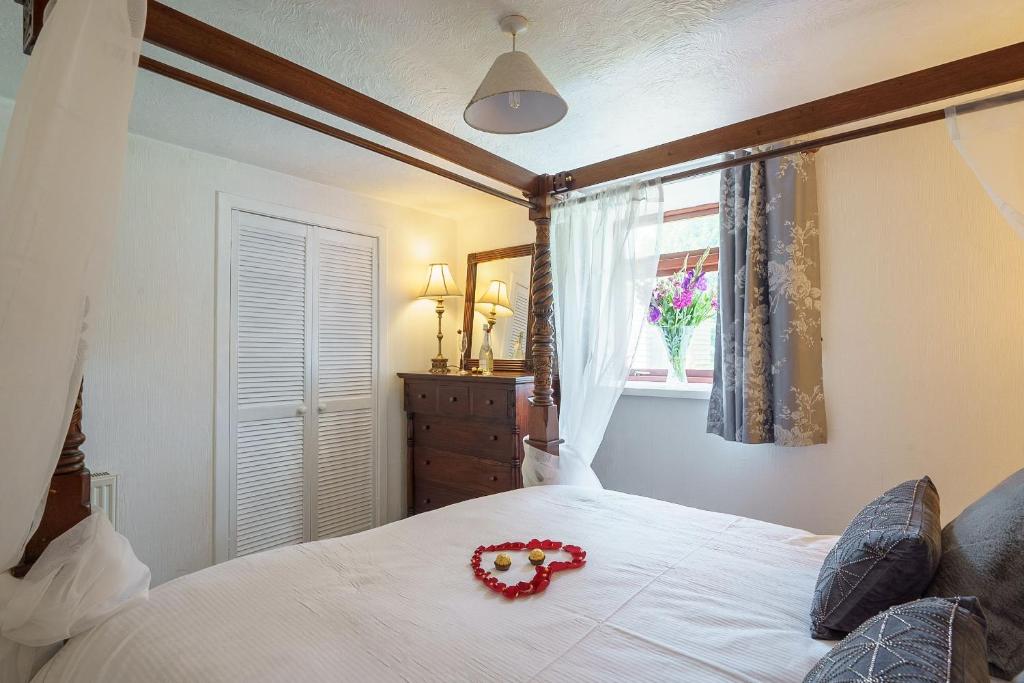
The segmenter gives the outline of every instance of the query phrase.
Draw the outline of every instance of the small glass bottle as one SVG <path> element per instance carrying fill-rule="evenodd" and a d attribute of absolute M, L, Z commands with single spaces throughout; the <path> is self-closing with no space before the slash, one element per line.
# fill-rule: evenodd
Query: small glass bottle
<path fill-rule="evenodd" d="M 493 374 L 493 367 L 494 363 L 490 337 L 491 326 L 486 324 L 483 328 L 483 340 L 480 348 L 479 357 L 479 368 L 484 376 Z"/>

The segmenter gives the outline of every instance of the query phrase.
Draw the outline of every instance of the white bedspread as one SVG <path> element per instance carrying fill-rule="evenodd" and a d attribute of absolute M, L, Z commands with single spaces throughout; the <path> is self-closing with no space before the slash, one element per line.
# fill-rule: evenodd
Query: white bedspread
<path fill-rule="evenodd" d="M 469 501 L 352 536 L 287 548 L 232 561 L 165 584 L 152 592 L 151 600 L 72 640 L 36 679 L 41 682 L 312 681 L 680 681 L 798 682 L 832 644 L 811 639 L 808 632 L 810 600 L 820 564 L 836 538 L 608 491 L 559 487 L 537 487 Z M 476 546 L 535 537 L 577 543 L 588 551 L 588 566 L 556 575 L 546 593 L 509 602 L 474 579 L 467 562 Z"/>

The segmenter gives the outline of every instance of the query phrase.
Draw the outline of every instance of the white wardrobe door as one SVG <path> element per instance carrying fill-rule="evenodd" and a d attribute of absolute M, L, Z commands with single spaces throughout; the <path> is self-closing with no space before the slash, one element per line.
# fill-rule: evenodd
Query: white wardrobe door
<path fill-rule="evenodd" d="M 317 344 L 314 383 L 318 408 L 318 443 L 314 530 L 317 539 L 357 532 L 373 527 L 376 519 L 377 381 L 377 239 L 323 228 L 317 228 L 316 322 Z"/>
<path fill-rule="evenodd" d="M 306 527 L 305 508 L 304 446 L 307 423 L 305 398 L 308 394 L 309 361 L 307 352 L 309 295 L 307 280 L 307 226 L 234 210 L 233 215 L 232 320 L 232 424 L 234 428 L 231 489 L 233 517 L 231 530 L 236 556 L 303 541 Z"/>

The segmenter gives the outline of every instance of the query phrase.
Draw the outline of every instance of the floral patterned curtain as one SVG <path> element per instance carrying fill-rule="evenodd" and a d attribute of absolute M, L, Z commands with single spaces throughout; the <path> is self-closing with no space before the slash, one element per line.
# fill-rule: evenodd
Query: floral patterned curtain
<path fill-rule="evenodd" d="M 715 372 L 706 430 L 730 441 L 798 446 L 825 443 L 827 436 L 821 354 L 819 232 L 814 155 L 800 154 L 736 167 L 723 172 L 721 184 L 720 303 L 716 336 Z"/>

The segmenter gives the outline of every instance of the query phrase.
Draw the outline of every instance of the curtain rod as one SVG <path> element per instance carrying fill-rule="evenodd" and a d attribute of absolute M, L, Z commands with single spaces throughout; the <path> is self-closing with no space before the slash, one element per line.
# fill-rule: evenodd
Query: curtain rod
<path fill-rule="evenodd" d="M 945 118 L 945 108 L 818 138 L 744 156 L 703 165 L 659 177 L 664 184 L 678 181 L 755 162 L 794 154 L 836 144 L 943 120 Z M 964 113 L 969 113 L 1024 100 L 1024 91 L 1016 91 L 958 105 L 950 106 Z M 551 191 L 552 195 L 571 193 L 571 189 Z"/>
<path fill-rule="evenodd" d="M 534 208 L 534 204 L 526 199 L 517 197 L 423 160 L 385 146 L 263 100 L 142 55 L 139 62 L 140 68 L 218 96 L 284 120 L 429 172 L 498 198 L 528 208 Z"/>

